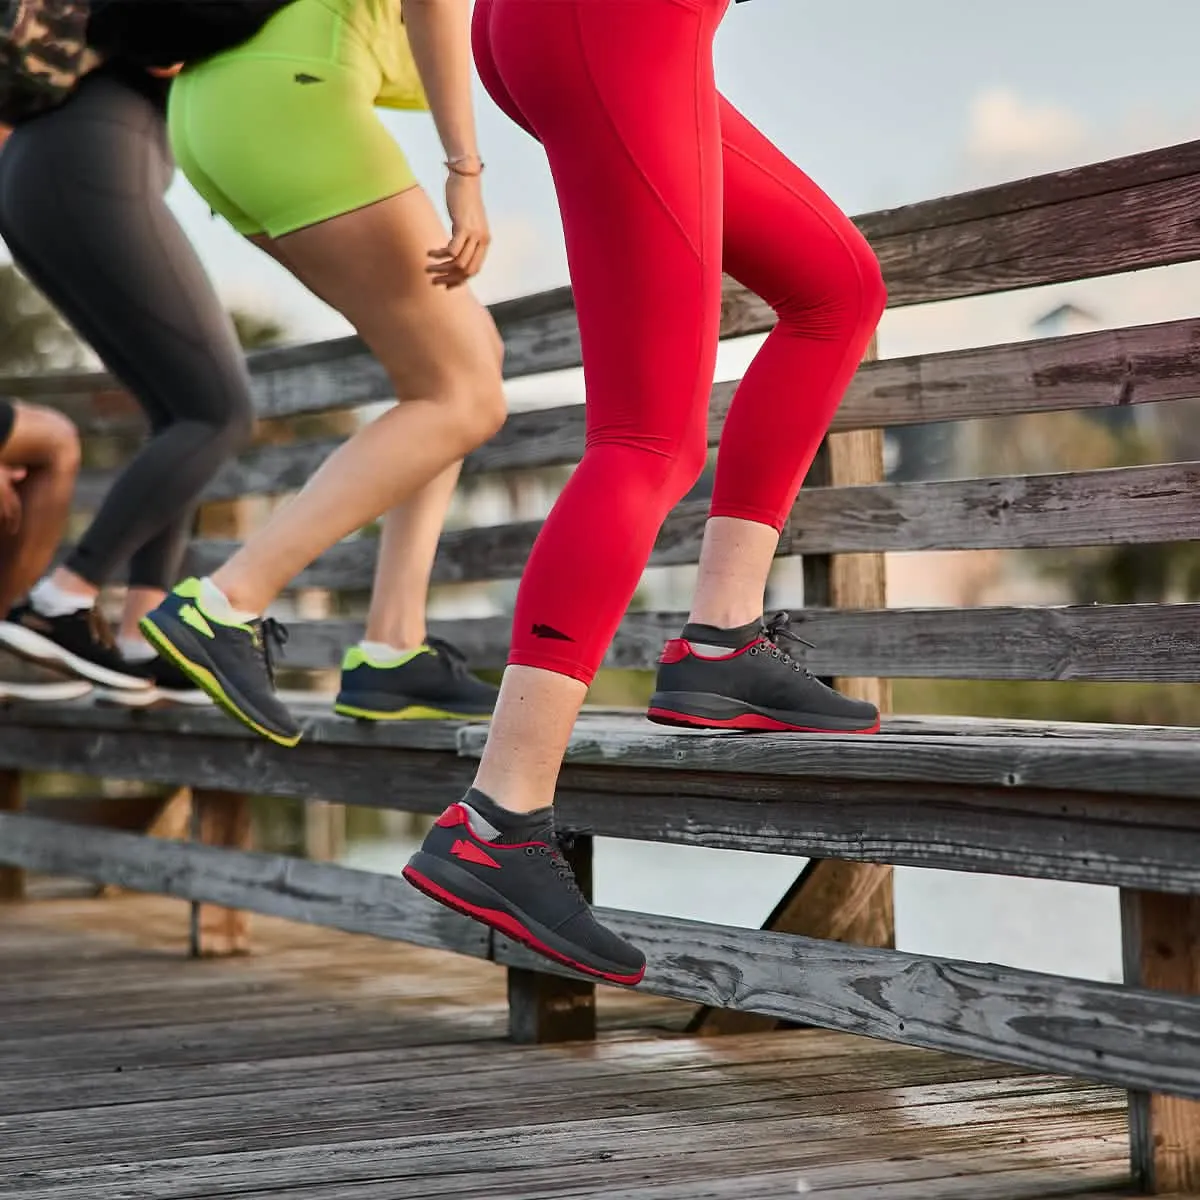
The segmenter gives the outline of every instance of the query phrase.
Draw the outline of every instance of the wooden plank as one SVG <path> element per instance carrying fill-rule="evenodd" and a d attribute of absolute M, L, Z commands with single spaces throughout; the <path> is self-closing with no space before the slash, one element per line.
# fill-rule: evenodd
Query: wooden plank
<path fill-rule="evenodd" d="M 764 930 L 882 948 L 894 948 L 893 869 L 886 865 L 811 859 L 762 925 Z M 743 1011 L 706 1007 L 699 1010 L 687 1030 L 704 1036 L 751 1033 L 780 1027 L 779 1020 Z"/>
<path fill-rule="evenodd" d="M 1126 983 L 1191 996 L 1200 995 L 1200 896 L 1173 896 L 1125 890 L 1121 895 L 1122 926 Z M 1136 1185 L 1149 1194 L 1191 1193 L 1200 1188 L 1200 1102 L 1146 1091 L 1130 1092 L 1131 1167 Z"/>
<path fill-rule="evenodd" d="M 833 420 L 834 431 L 1073 409 L 1099 409 L 1200 397 L 1200 320 L 1190 320 L 864 363 Z M 467 457 L 465 475 L 577 463 L 585 443 L 585 406 L 564 405 L 511 414 L 498 435 Z M 325 438 L 313 441 L 255 447 L 227 464 L 205 492 L 208 500 L 297 490 L 343 439 Z M 114 470 L 91 469 L 80 473 L 74 504 L 87 511 L 95 507 L 112 482 Z M 714 384 L 709 407 L 709 442 L 716 445 L 737 381 Z"/>
<path fill-rule="evenodd" d="M 977 964 L 842 944 L 787 934 L 731 928 L 677 919 L 602 909 L 597 918 L 645 950 L 648 960 L 644 990 L 715 1006 L 763 1013 L 783 1019 L 939 1050 L 946 1050 L 1133 1088 L 1153 1088 L 1174 1095 L 1200 1098 L 1200 998 L 1058 977 L 989 964 Z M 528 967 L 535 959 L 528 951 L 497 934 L 494 950 L 495 961 Z"/>
<path fill-rule="evenodd" d="M 193 840 L 207 846 L 245 850 L 251 847 L 251 823 L 248 799 L 243 793 L 203 789 L 195 789 L 192 796 L 192 818 Z M 249 953 L 250 947 L 248 914 L 232 908 L 195 904 L 192 910 L 192 929 L 190 951 L 193 957 L 218 957 Z"/>
<path fill-rule="evenodd" d="M 17 770 L 0 770 L 0 814 L 20 811 L 23 807 L 22 784 L 22 773 Z M 19 868 L 0 866 L 0 902 L 14 901 L 23 899 L 25 894 L 25 872 Z"/>
<path fill-rule="evenodd" d="M 857 610 L 793 609 L 794 629 L 814 645 L 795 651 L 817 675 L 881 675 L 900 678 L 1010 679 L 1177 683 L 1200 681 L 1200 605 L 1192 604 L 1099 605 Z M 686 612 L 642 612 L 627 614 L 603 662 L 607 668 L 653 669 L 664 642 L 676 633 L 686 619 Z M 288 660 L 291 665 L 323 669 L 337 666 L 345 647 L 363 637 L 362 621 L 333 619 L 289 624 Z M 512 635 L 510 617 L 492 617 L 430 622 L 430 631 L 459 645 L 478 667 L 502 668 Z"/>
<path fill-rule="evenodd" d="M 29 869 L 116 884 L 122 887 L 272 915 L 350 932 L 365 933 L 486 958 L 490 938 L 485 928 L 429 901 L 400 879 L 282 856 L 162 840 L 102 829 L 78 830 L 60 823 L 23 815 L 0 814 L 0 852 L 9 862 L 18 862 Z"/>
<path fill-rule="evenodd" d="M 1200 464 L 1183 463 L 1057 474 L 803 490 L 781 536 L 779 556 L 822 554 L 1139 544 L 1195 540 L 1198 533 L 1195 496 L 1200 486 Z M 448 531 L 441 537 L 431 579 L 438 584 L 486 581 L 520 576 L 542 522 L 522 521 L 490 527 Z M 374 541 L 358 538 L 339 543 L 296 577 L 290 586 L 369 590 L 375 563 Z M 696 563 L 709 507 L 704 500 L 680 504 L 665 521 L 650 560 L 651 567 Z M 237 549 L 236 541 L 206 540 L 193 543 L 188 555 L 188 571 L 200 575 L 214 570 Z"/>
<path fill-rule="evenodd" d="M 507 979 L 510 1039 L 519 1044 L 536 1044 L 594 1040 L 596 1033 L 596 988 L 594 982 L 581 978 L 567 978 L 522 967 L 508 968 Z M 566 840 L 563 849 L 582 893 L 590 902 L 593 888 L 593 839 L 585 834 Z"/>
<path fill-rule="evenodd" d="M 1123 740 L 1062 736 L 1067 728 L 1000 722 L 1001 736 L 955 733 L 956 722 L 933 722 L 934 736 L 913 736 L 914 720 L 897 721 L 898 732 L 873 738 L 732 739 L 722 749 L 654 731 L 639 720 L 620 723 L 584 718 L 564 766 L 559 811 L 564 829 L 676 844 L 1059 879 L 1191 894 L 1200 891 L 1200 811 L 1194 802 L 1200 783 L 1195 758 L 1200 741 L 1193 731 Z M 307 797 L 434 814 L 471 781 L 471 758 L 433 753 L 403 754 L 380 747 L 367 734 L 353 756 L 318 742 L 279 752 L 228 725 L 233 735 L 219 738 L 127 725 L 127 735 L 81 727 L 86 710 L 38 713 L 38 725 L 0 726 L 0 765 L 71 770 L 117 778 L 184 781 L 256 794 Z M 462 732 L 464 755 L 478 754 L 479 744 L 468 729 Z M 962 728 L 979 732 L 988 722 L 962 722 Z M 0 838 L 0 861 L 10 850 Z"/>

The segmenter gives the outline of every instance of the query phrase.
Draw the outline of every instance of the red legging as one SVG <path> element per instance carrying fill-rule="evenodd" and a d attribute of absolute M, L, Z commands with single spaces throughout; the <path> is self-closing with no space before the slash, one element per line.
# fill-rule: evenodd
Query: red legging
<path fill-rule="evenodd" d="M 806 472 L 884 309 L 885 293 L 877 261 L 866 241 L 827 196 L 717 93 L 711 45 L 728 0 L 477 0 L 473 31 L 475 59 L 484 84 L 499 107 L 545 146 L 559 200 L 581 336 L 587 400 L 586 452 L 538 536 L 517 596 L 510 661 L 591 681 L 631 599 L 667 513 L 696 482 L 705 464 L 707 414 L 720 326 L 722 269 L 770 303 L 780 318 L 737 390 L 721 439 L 711 514 L 782 527 Z"/>

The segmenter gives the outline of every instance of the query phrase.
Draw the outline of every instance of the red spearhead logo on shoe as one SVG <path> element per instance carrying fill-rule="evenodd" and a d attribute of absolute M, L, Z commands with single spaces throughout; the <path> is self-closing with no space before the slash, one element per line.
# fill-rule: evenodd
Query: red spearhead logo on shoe
<path fill-rule="evenodd" d="M 454 856 L 466 861 L 500 870 L 500 864 L 496 861 L 484 850 L 473 842 L 458 838 L 452 845 L 450 852 Z"/>

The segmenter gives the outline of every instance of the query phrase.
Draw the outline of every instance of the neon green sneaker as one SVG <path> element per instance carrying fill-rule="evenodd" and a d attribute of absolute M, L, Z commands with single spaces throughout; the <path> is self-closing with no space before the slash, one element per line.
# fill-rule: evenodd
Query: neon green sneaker
<path fill-rule="evenodd" d="M 295 746 L 302 733 L 291 713 L 280 701 L 274 691 L 273 655 L 286 641 L 286 629 L 271 618 L 255 619 L 245 623 L 224 623 L 205 611 L 199 598 L 200 580 L 191 578 L 178 585 L 159 606 L 140 621 L 139 629 L 160 655 L 172 663 L 230 715 L 270 741 L 283 746 Z"/>
<path fill-rule="evenodd" d="M 491 718 L 499 690 L 470 674 L 465 655 L 453 645 L 438 638 L 429 638 L 426 644 L 395 659 L 384 662 L 372 660 L 361 646 L 353 646 L 345 652 L 342 664 L 341 688 L 334 704 L 335 712 L 348 717 L 373 721 L 436 719 L 478 720 Z"/>

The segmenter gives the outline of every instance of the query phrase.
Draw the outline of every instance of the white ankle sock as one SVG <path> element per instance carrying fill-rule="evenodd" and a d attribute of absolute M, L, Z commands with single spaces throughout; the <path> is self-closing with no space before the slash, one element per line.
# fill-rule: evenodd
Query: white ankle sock
<path fill-rule="evenodd" d="M 415 656 L 421 648 L 403 650 L 386 643 L 363 640 L 358 643 L 359 647 L 374 666 L 384 667 L 400 665 Z"/>
<path fill-rule="evenodd" d="M 31 591 L 29 597 L 31 605 L 40 615 L 51 618 L 69 615 L 95 606 L 95 596 L 86 596 L 67 591 L 47 577 L 37 583 Z"/>
<path fill-rule="evenodd" d="M 204 577 L 200 582 L 199 596 L 200 604 L 204 612 L 221 623 L 230 624 L 244 624 L 249 621 L 258 618 L 260 614 L 234 609 L 226 596 L 209 577 Z"/>
<path fill-rule="evenodd" d="M 155 650 L 142 637 L 119 637 L 118 646 L 123 659 L 127 662 L 133 664 L 138 664 L 151 661 L 155 656 Z"/>

